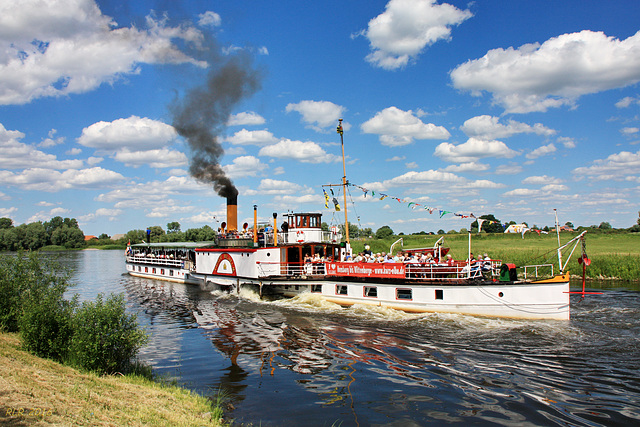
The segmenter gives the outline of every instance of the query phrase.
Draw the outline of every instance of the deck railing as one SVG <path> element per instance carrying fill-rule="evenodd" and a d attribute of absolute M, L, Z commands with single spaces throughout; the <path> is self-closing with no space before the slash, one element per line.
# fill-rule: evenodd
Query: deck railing
<path fill-rule="evenodd" d="M 530 265 L 522 267 L 523 271 L 524 279 L 530 279 L 532 275 L 534 277 L 532 278 L 550 277 L 554 276 L 554 264 L 543 264 L 541 265 Z"/>
<path fill-rule="evenodd" d="M 262 247 L 266 246 L 270 246 L 274 244 L 274 233 L 272 232 L 259 233 L 258 245 Z M 315 243 L 340 243 L 340 238 L 331 232 L 326 231 L 322 231 L 320 241 Z M 290 239 L 289 237 L 289 233 L 279 232 L 277 234 L 278 241 L 278 245 L 290 244 L 295 243 L 302 243 L 303 241 L 296 240 L 298 238 Z M 305 239 L 304 242 L 311 242 Z"/>
<path fill-rule="evenodd" d="M 405 279 L 413 281 L 436 280 L 455 280 L 486 277 L 490 279 L 498 279 L 500 272 L 501 261 L 497 260 L 480 261 L 469 266 L 468 263 L 459 261 L 450 266 L 439 264 L 403 264 L 405 268 Z M 259 277 L 276 276 L 316 278 L 325 277 L 327 270 L 325 262 L 299 263 L 290 263 L 262 262 L 258 264 Z M 353 263 L 362 265 L 375 266 L 377 263 Z"/>
<path fill-rule="evenodd" d="M 126 257 L 126 261 L 132 263 L 149 264 L 175 267 L 180 268 L 184 266 L 186 260 L 172 258 L 140 255 L 130 255 Z"/>

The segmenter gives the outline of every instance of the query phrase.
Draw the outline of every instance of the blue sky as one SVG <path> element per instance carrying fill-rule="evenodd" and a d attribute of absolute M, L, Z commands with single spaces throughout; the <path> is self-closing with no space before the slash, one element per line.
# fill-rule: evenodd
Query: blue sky
<path fill-rule="evenodd" d="M 328 224 L 343 218 L 324 206 L 322 184 L 339 183 L 342 176 L 340 137 L 335 131 L 338 119 L 343 117 L 348 179 L 350 220 L 374 230 L 386 224 L 401 233 L 468 228 L 472 220 L 453 214 L 493 214 L 501 220 L 552 226 L 556 208 L 561 222 L 595 226 L 605 221 L 616 227 L 630 227 L 638 218 L 640 187 L 640 6 L 637 1 L 540 1 L 438 2 L 423 0 L 298 2 L 218 1 L 171 1 L 0 0 L 0 217 L 11 217 L 16 225 L 60 216 L 77 218 L 85 234 L 114 234 L 179 221 L 183 230 L 208 224 L 216 228 L 225 216 L 225 202 L 210 185 L 193 179 L 188 172 L 194 150 L 175 130 L 173 112 L 193 88 L 204 87 L 209 77 L 241 57 L 256 86 L 223 110 L 228 113 L 213 129 L 224 151 L 219 163 L 239 191 L 239 221 L 252 223 L 254 203 L 262 220 L 289 211 L 323 212 Z"/>

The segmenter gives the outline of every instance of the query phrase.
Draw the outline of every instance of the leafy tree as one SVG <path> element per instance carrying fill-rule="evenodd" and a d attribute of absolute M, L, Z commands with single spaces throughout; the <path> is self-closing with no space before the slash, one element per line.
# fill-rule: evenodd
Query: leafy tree
<path fill-rule="evenodd" d="M 15 228 L 17 233 L 18 243 L 18 249 L 23 249 L 36 250 L 46 245 L 48 241 L 48 237 L 44 225 L 40 221 L 27 224 L 22 224 Z"/>
<path fill-rule="evenodd" d="M 13 227 L 13 220 L 9 218 L 5 217 L 1 218 L 0 219 L 0 229 L 8 229 Z"/>
<path fill-rule="evenodd" d="M 18 238 L 18 233 L 14 227 L 10 228 L 4 229 L 0 228 L 0 250 L 9 250 L 14 251 L 20 249 Z"/>
<path fill-rule="evenodd" d="M 361 233 L 361 231 L 356 224 L 352 223 L 349 223 L 349 235 L 354 238 L 359 237 Z M 339 228 L 343 236 L 346 236 L 344 224 L 340 224 Z"/>
<path fill-rule="evenodd" d="M 172 233 L 179 232 L 181 228 L 181 226 L 179 222 L 175 221 L 167 224 L 167 233 Z"/>
<path fill-rule="evenodd" d="M 84 234 L 79 228 L 75 228 L 64 225 L 63 226 L 54 230 L 51 236 L 50 240 L 52 244 L 66 247 L 67 248 L 78 248 L 84 246 Z"/>
<path fill-rule="evenodd" d="M 208 225 L 206 225 L 201 228 L 195 229 L 188 229 L 184 234 L 185 240 L 190 241 L 211 241 L 215 240 L 216 232 Z"/>
<path fill-rule="evenodd" d="M 394 232 L 393 231 L 389 226 L 386 225 L 381 227 L 376 231 L 375 235 L 377 239 L 383 239 L 388 237 L 393 236 Z"/>
<path fill-rule="evenodd" d="M 571 222 L 566 222 L 565 225 L 567 227 L 573 229 L 575 228 L 573 223 Z"/>
<path fill-rule="evenodd" d="M 611 230 L 612 228 L 612 227 L 609 222 L 601 222 L 598 228 L 601 230 Z"/>
<path fill-rule="evenodd" d="M 486 214 L 488 215 L 483 215 L 478 218 L 486 220 L 482 225 L 481 229 L 488 233 L 502 233 L 504 230 L 499 220 L 492 214 Z M 476 220 L 471 224 L 471 228 L 472 232 L 477 232 L 478 228 L 478 221 Z M 509 223 L 515 223 L 513 221 Z"/>
<path fill-rule="evenodd" d="M 12 332 L 17 332 L 19 319 L 26 307 L 40 304 L 46 298 L 51 295 L 62 297 L 68 286 L 67 281 L 67 275 L 55 264 L 39 258 L 38 253 L 33 251 L 26 255 L 20 251 L 16 256 L 0 255 L 0 308 L 0 329 Z"/>
<path fill-rule="evenodd" d="M 167 233 L 166 235 L 162 236 L 161 241 L 166 242 L 177 242 L 184 241 L 186 240 L 185 235 L 185 233 L 181 231 L 174 231 L 176 232 Z"/>
<path fill-rule="evenodd" d="M 160 237 L 165 235 L 165 231 L 159 226 L 151 226 L 146 229 L 150 232 L 149 234 L 150 238 L 150 242 L 146 242 L 149 243 L 154 241 L 156 242 L 160 241 Z"/>
<path fill-rule="evenodd" d="M 142 241 L 146 239 L 146 232 L 143 230 L 137 229 L 139 230 L 131 230 L 126 233 L 126 239 L 129 243 L 129 241 L 133 244 L 142 243 Z"/>
<path fill-rule="evenodd" d="M 47 234 L 50 237 L 55 230 L 62 227 L 64 225 L 64 221 L 62 217 L 58 216 L 56 216 L 43 224 Z"/>
<path fill-rule="evenodd" d="M 110 236 L 105 233 L 103 233 L 99 235 L 98 239 L 101 240 L 110 240 Z"/>
<path fill-rule="evenodd" d="M 68 227 L 73 228 L 79 228 L 79 226 L 76 219 L 74 218 L 64 218 L 63 224 Z"/>
<path fill-rule="evenodd" d="M 447 233 L 443 230 L 443 229 L 439 229 L 437 232 L 438 235 L 443 235 Z"/>

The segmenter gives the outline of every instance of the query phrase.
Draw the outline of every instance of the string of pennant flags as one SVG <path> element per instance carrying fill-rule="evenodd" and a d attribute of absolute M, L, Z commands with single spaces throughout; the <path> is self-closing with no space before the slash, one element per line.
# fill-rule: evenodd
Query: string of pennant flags
<path fill-rule="evenodd" d="M 363 191 L 365 199 L 370 192 L 370 197 L 377 198 L 382 201 L 388 198 L 407 205 L 408 208 L 414 209 L 419 208 L 425 210 L 432 214 L 436 211 L 441 219 L 446 215 L 451 214 L 461 219 L 472 218 L 478 222 L 478 234 L 481 231 L 483 223 L 492 224 L 499 224 L 505 231 L 509 226 L 509 224 L 503 224 L 497 221 L 480 218 L 471 213 L 466 214 L 437 208 L 414 202 L 410 202 L 403 199 L 379 192 L 376 194 L 374 190 L 369 190 L 359 185 L 347 182 L 347 186 L 355 187 Z M 330 209 L 330 202 L 333 203 L 336 212 L 341 210 L 338 200 L 335 196 L 333 189 L 329 189 L 331 197 L 323 187 L 323 193 L 325 200 L 325 208 Z M 538 229 L 532 229 L 524 226 L 514 232 L 521 234 L 523 239 L 526 232 L 536 232 L 538 235 L 543 234 L 547 234 L 549 232 Z"/>
<path fill-rule="evenodd" d="M 472 218 L 478 222 L 479 232 L 483 223 L 494 224 L 500 224 L 504 229 L 504 227 L 500 222 L 496 221 L 478 218 L 472 213 L 461 213 L 442 209 L 414 202 L 407 201 L 403 199 L 379 192 L 377 193 L 373 190 L 369 190 L 359 185 L 348 182 L 346 185 L 360 189 L 364 194 L 365 199 L 370 192 L 370 197 L 377 198 L 382 201 L 388 198 L 407 205 L 408 208 L 415 209 L 419 208 L 428 211 L 430 214 L 437 213 L 441 219 L 446 215 L 451 214 L 461 219 Z M 323 192 L 325 200 L 325 208 L 329 209 L 330 200 L 334 204 L 335 211 L 340 211 L 341 208 L 337 199 L 332 189 L 330 187 L 331 198 L 324 188 Z"/>

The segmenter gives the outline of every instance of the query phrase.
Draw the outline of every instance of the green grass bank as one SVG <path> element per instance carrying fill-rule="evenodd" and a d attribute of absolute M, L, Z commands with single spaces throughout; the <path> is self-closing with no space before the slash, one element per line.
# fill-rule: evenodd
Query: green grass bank
<path fill-rule="evenodd" d="M 23 350 L 20 338 L 17 334 L 0 332 L 0 424 L 12 426 L 80 425 L 85 426 L 201 426 L 205 425 L 219 426 L 221 411 L 210 400 L 177 386 L 163 384 L 137 376 L 103 376 L 85 372 L 45 359 L 37 357 Z"/>

